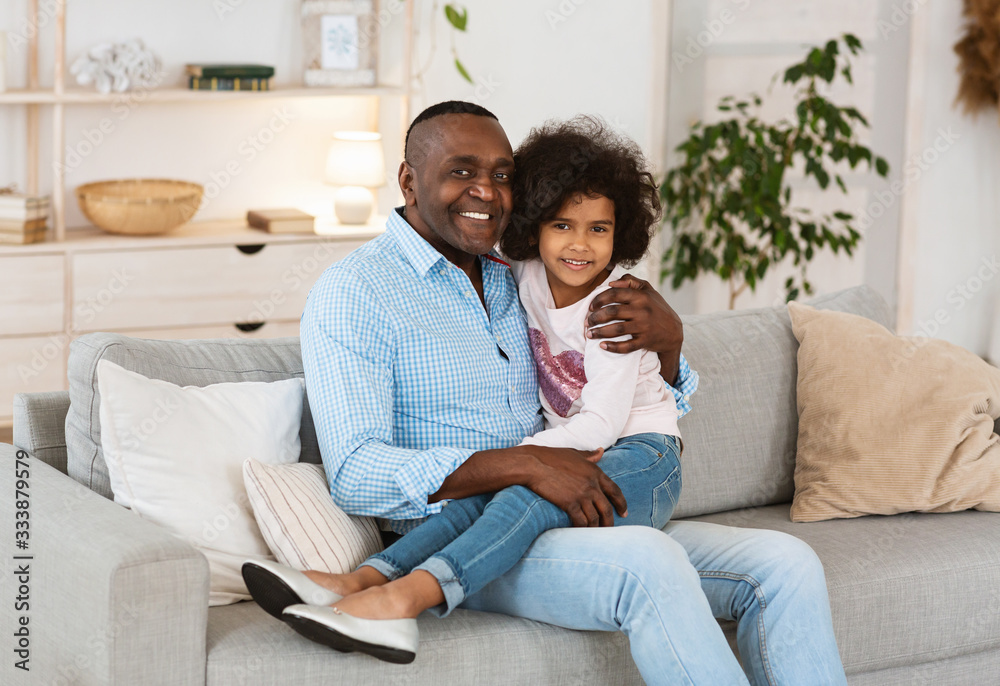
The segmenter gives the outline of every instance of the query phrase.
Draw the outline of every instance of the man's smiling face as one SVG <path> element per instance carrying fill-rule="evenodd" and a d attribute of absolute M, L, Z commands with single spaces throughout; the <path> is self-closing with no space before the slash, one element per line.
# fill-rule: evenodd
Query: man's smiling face
<path fill-rule="evenodd" d="M 460 266 L 470 263 L 476 255 L 484 254 L 493 248 L 510 218 L 512 208 L 511 179 L 514 166 L 512 148 L 500 124 L 492 118 L 469 114 L 445 114 L 417 124 L 411 134 L 409 159 L 400 165 L 399 181 L 406 200 L 406 217 L 411 226 L 449 260 Z"/>

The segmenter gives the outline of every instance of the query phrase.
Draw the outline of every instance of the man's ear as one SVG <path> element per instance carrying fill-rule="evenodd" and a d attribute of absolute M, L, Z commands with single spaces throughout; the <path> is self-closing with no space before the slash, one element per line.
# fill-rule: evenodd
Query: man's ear
<path fill-rule="evenodd" d="M 415 186 L 417 182 L 415 169 L 405 160 L 401 162 L 398 172 L 398 181 L 400 189 L 403 194 L 406 206 L 416 206 L 416 197 Z"/>

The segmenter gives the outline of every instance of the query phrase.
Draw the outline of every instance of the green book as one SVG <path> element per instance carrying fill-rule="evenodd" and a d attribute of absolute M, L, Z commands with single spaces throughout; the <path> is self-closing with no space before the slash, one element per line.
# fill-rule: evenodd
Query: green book
<path fill-rule="evenodd" d="M 265 78 L 218 78 L 214 77 L 206 78 L 191 76 L 189 80 L 189 89 L 196 90 L 221 91 L 269 91 L 269 79 Z"/>
<path fill-rule="evenodd" d="M 274 66 L 247 64 L 186 64 L 186 73 L 190 76 L 204 78 L 216 77 L 221 78 L 269 78 L 274 76 Z"/>

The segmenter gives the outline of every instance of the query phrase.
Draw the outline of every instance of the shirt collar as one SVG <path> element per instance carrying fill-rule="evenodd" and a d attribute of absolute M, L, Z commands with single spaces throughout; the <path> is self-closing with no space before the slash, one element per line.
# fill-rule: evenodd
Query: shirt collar
<path fill-rule="evenodd" d="M 415 231 L 402 215 L 403 207 L 399 207 L 390 212 L 387 222 L 386 232 L 397 242 L 405 259 L 409 262 L 419 276 L 423 277 L 439 261 L 446 258 Z"/>
<path fill-rule="evenodd" d="M 403 255 L 409 262 L 419 276 L 423 277 L 441 260 L 447 261 L 445 257 L 418 234 L 402 215 L 403 207 L 399 207 L 390 212 L 387 222 L 386 232 L 395 240 L 400 247 Z M 510 267 L 507 263 L 501 259 L 495 249 L 491 249 L 484 257 L 488 258 L 483 260 L 484 270 L 497 266 Z"/>

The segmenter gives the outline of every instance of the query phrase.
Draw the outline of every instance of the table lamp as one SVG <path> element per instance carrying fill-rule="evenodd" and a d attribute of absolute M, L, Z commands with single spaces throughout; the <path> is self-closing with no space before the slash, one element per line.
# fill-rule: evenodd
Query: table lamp
<path fill-rule="evenodd" d="M 386 184 L 384 159 L 380 133 L 353 131 L 335 132 L 328 155 L 325 174 L 327 183 L 341 187 L 334 197 L 334 212 L 340 224 L 366 224 L 371 215 L 375 198 L 370 189 Z"/>

